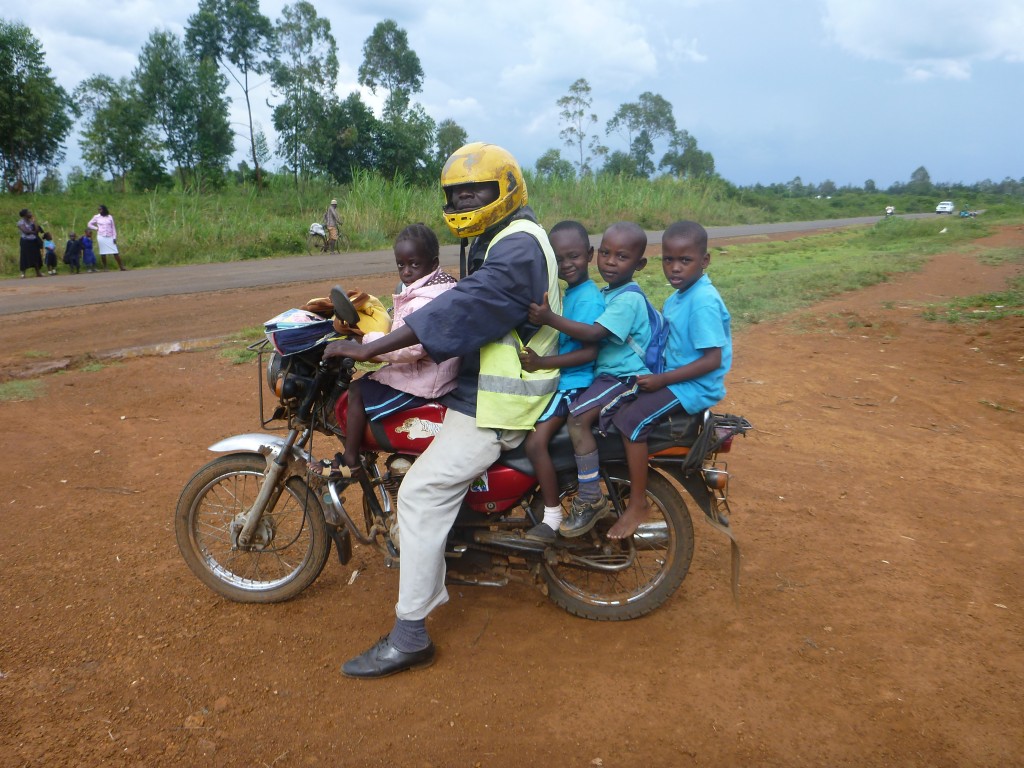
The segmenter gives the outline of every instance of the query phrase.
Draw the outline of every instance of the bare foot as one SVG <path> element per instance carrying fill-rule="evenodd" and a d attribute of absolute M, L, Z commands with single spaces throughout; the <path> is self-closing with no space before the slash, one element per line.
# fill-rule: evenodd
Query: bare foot
<path fill-rule="evenodd" d="M 609 539 L 625 539 L 632 536 L 640 524 L 646 519 L 648 512 L 648 508 L 646 504 L 634 506 L 632 502 L 630 502 L 622 517 L 619 518 L 609 531 L 607 535 Z"/>

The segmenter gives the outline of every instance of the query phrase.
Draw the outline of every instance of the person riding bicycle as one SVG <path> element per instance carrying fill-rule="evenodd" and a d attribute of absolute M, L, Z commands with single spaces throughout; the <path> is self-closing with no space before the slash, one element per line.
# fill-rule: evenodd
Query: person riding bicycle
<path fill-rule="evenodd" d="M 323 217 L 323 222 L 327 232 L 327 248 L 329 252 L 335 253 L 341 222 L 337 210 L 338 200 L 332 199 Z"/>
<path fill-rule="evenodd" d="M 365 344 L 342 341 L 329 344 L 324 357 L 350 357 L 360 362 L 419 342 L 434 361 L 461 357 L 456 388 L 440 400 L 448 409 L 439 433 L 407 473 L 401 485 L 398 500 L 401 566 L 395 624 L 391 632 L 368 650 L 343 664 L 342 673 L 350 677 L 376 678 L 432 664 L 436 650 L 425 628 L 425 619 L 433 609 L 447 602 L 444 553 L 447 536 L 470 485 L 505 451 L 520 445 L 557 388 L 558 370 L 523 371 L 517 351 L 527 344 L 541 357 L 556 352 L 558 332 L 528 323 L 529 305 L 547 298 L 555 311 L 561 311 L 557 264 L 546 234 L 527 204 L 527 188 L 518 162 L 500 146 L 478 142 L 465 145 L 450 156 L 441 172 L 441 185 L 445 195 L 444 218 L 451 232 L 459 238 L 475 238 L 469 250 L 469 273 L 457 285 L 407 317 L 405 326 L 382 338 Z"/>

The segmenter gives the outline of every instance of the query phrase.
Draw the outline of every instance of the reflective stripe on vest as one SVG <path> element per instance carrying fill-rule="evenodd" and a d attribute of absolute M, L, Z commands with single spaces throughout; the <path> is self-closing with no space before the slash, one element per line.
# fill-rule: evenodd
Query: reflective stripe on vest
<path fill-rule="evenodd" d="M 522 370 L 519 354 L 524 345 L 514 329 L 500 339 L 486 344 L 481 348 L 476 421 L 477 426 L 496 429 L 531 430 L 558 387 L 559 369 L 546 369 L 530 372 Z M 487 253 L 505 236 L 524 231 L 536 239 L 544 254 L 548 279 L 548 302 L 553 312 L 561 313 L 561 296 L 558 280 L 557 262 L 545 232 L 539 225 L 528 220 L 516 220 L 494 237 L 488 247 Z M 540 357 L 556 354 L 559 333 L 549 326 L 542 326 L 531 339 L 528 346 Z"/>

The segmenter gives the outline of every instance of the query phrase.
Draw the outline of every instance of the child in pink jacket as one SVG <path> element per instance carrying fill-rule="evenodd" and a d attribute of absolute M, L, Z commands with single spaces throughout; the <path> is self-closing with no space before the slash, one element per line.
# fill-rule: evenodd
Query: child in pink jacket
<path fill-rule="evenodd" d="M 376 361 L 389 363 L 383 368 L 352 382 L 348 394 L 347 433 L 341 464 L 351 470 L 359 467 L 361 442 L 367 420 L 376 421 L 398 411 L 418 406 L 443 395 L 455 388 L 459 359 L 455 358 L 436 364 L 428 355 L 422 346 L 418 344 L 381 355 Z M 393 296 L 393 314 L 392 331 L 402 327 L 407 316 L 456 284 L 456 280 L 441 269 L 439 263 L 439 244 L 435 233 L 423 223 L 408 226 L 398 236 L 393 246 L 400 279 L 403 284 L 401 292 Z M 363 341 L 371 341 L 387 334 L 370 332 L 363 337 Z"/>

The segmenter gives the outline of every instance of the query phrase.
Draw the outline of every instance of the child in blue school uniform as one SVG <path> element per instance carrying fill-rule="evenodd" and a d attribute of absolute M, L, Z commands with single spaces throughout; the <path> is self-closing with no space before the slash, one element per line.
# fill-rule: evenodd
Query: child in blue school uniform
<path fill-rule="evenodd" d="M 579 490 L 573 501 L 569 516 L 560 524 L 559 531 L 565 537 L 578 537 L 590 531 L 598 521 L 612 513 L 608 500 L 601 492 L 597 443 L 592 430 L 595 423 L 603 434 L 611 427 L 611 415 L 624 403 L 636 396 L 638 378 L 652 373 L 636 350 L 645 350 L 650 343 L 652 332 L 647 312 L 647 300 L 633 280 L 634 273 L 645 266 L 646 233 L 634 222 L 619 222 L 609 227 L 603 235 L 597 254 L 598 271 L 609 285 L 602 291 L 606 308 L 593 323 L 580 323 L 553 313 L 546 304 L 530 304 L 530 323 L 547 325 L 585 343 L 599 343 L 594 383 L 578 396 L 569 408 L 569 431 L 576 457 Z M 630 498 L 645 498 L 647 459 L 643 456 L 643 481 L 639 489 L 634 482 Z M 629 469 L 632 482 L 634 471 L 632 464 Z"/>
<path fill-rule="evenodd" d="M 88 228 L 80 239 L 82 258 L 82 262 L 88 272 L 96 272 L 96 258 L 93 246 L 93 242 Z"/>
<path fill-rule="evenodd" d="M 563 518 L 557 475 L 549 450 L 550 441 L 568 418 L 570 403 L 593 383 L 598 346 L 596 342 L 583 343 L 563 333 L 559 338 L 557 353 L 549 356 L 540 356 L 527 346 L 519 356 L 526 371 L 555 368 L 560 369 L 559 385 L 556 393 L 525 442 L 525 450 L 533 465 L 544 506 L 543 519 L 523 536 L 528 540 L 547 544 L 555 541 Z M 558 264 L 559 278 L 567 282 L 567 287 L 563 299 L 563 315 L 571 320 L 591 325 L 604 312 L 605 302 L 600 290 L 589 276 L 589 265 L 593 258 L 594 250 L 585 227 L 577 221 L 561 221 L 550 230 L 549 239 Z"/>
<path fill-rule="evenodd" d="M 70 271 L 74 273 L 80 272 L 80 259 L 82 252 L 82 244 L 75 232 L 71 232 L 67 241 L 63 258 L 63 262 L 68 266 Z"/>

